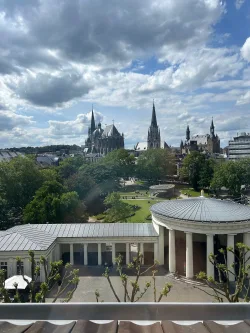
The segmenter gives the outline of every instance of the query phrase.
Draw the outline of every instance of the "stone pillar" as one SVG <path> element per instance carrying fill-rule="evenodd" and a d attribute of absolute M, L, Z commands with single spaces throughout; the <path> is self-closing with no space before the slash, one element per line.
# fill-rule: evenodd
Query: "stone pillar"
<path fill-rule="evenodd" d="M 230 267 L 234 262 L 235 261 L 234 254 L 228 251 L 227 252 L 227 268 L 230 269 L 234 274 L 234 268 Z M 235 234 L 228 234 L 227 237 L 227 247 L 232 247 L 234 252 L 234 238 Z M 229 281 L 235 281 L 235 276 L 231 273 L 229 271 Z"/>
<path fill-rule="evenodd" d="M 128 265 L 130 262 L 130 243 L 126 243 L 126 264 Z"/>
<path fill-rule="evenodd" d="M 16 265 L 14 269 L 14 263 L 16 263 L 16 261 L 12 258 L 11 257 L 8 261 L 8 267 L 7 276 L 10 277 L 14 275 L 16 275 Z"/>
<path fill-rule="evenodd" d="M 45 282 L 45 273 L 43 264 L 40 263 L 40 282 Z"/>
<path fill-rule="evenodd" d="M 70 264 L 73 265 L 74 265 L 74 248 L 73 244 L 70 244 Z"/>
<path fill-rule="evenodd" d="M 61 252 L 60 249 L 61 251 L 60 244 L 56 244 L 55 251 L 55 260 L 58 261 L 61 259 Z"/>
<path fill-rule="evenodd" d="M 88 265 L 88 244 L 85 243 L 84 246 L 84 265 Z"/>
<path fill-rule="evenodd" d="M 144 243 L 140 243 L 140 253 L 141 253 L 143 257 L 142 258 L 142 263 L 144 266 Z"/>
<path fill-rule="evenodd" d="M 112 243 L 112 263 L 115 264 L 116 252 L 115 247 L 115 243 Z"/>
<path fill-rule="evenodd" d="M 164 265 L 164 228 L 163 226 L 159 226 L 159 239 L 158 256 L 158 260 L 160 265 Z"/>
<path fill-rule="evenodd" d="M 175 244 L 175 230 L 169 230 L 169 271 L 172 273 L 176 272 L 176 261 Z"/>
<path fill-rule="evenodd" d="M 99 266 L 102 265 L 102 250 L 101 245 L 103 244 L 99 243 L 98 244 L 98 264 Z"/>
<path fill-rule="evenodd" d="M 243 234 L 243 243 L 249 247 L 250 247 L 250 233 L 247 232 Z"/>
<path fill-rule="evenodd" d="M 24 275 L 26 275 L 30 277 L 31 277 L 31 261 L 30 263 L 29 258 L 24 258 L 23 263 Z"/>
<path fill-rule="evenodd" d="M 189 278 L 193 278 L 193 246 L 192 233 L 188 232 L 186 232 L 186 277 Z"/>
<path fill-rule="evenodd" d="M 209 256 L 211 253 L 214 254 L 214 235 L 212 234 L 207 234 L 207 245 L 206 250 L 207 248 L 206 255 L 206 264 L 207 262 L 206 269 L 206 273 L 208 277 L 211 276 L 214 280 L 214 266 L 209 260 Z"/>
<path fill-rule="evenodd" d="M 159 258 L 158 253 L 158 243 L 154 243 L 154 262 L 155 260 L 159 261 L 158 256 Z"/>

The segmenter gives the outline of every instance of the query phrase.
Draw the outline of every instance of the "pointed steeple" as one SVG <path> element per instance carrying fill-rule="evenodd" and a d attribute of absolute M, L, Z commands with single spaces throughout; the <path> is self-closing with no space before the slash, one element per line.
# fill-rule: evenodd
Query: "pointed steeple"
<path fill-rule="evenodd" d="M 151 126 L 153 127 L 157 127 L 156 110 L 155 112 L 155 110 L 154 99 L 153 102 L 153 107 L 152 111 Z"/>
<path fill-rule="evenodd" d="M 189 125 L 187 125 L 186 134 L 186 140 L 189 141 L 190 139 L 190 132 Z"/>
<path fill-rule="evenodd" d="M 95 123 L 94 115 L 93 108 L 93 103 L 92 106 L 92 110 L 91 121 L 91 125 L 90 130 L 91 128 L 91 133 L 93 133 L 96 128 Z"/>
<path fill-rule="evenodd" d="M 215 133 L 215 129 L 213 121 L 213 117 L 212 119 L 210 129 L 210 134 L 213 138 L 215 134 L 213 133 Z"/>
<path fill-rule="evenodd" d="M 181 140 L 180 147 L 181 151 L 183 149 L 184 143 L 183 145 L 183 140 Z"/>

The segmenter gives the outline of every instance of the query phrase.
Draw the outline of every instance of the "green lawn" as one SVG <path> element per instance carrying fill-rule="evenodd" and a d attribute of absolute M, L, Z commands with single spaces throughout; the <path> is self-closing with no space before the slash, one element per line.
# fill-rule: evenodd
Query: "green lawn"
<path fill-rule="evenodd" d="M 180 189 L 182 194 L 187 194 L 191 197 L 198 197 L 202 194 L 201 193 L 200 191 L 195 191 L 193 188 L 189 187 L 184 187 Z M 204 193 L 205 198 L 206 197 L 208 197 L 210 196 L 206 193 Z"/>
<path fill-rule="evenodd" d="M 146 218 L 149 216 L 150 212 L 149 208 L 154 204 L 163 200 L 155 200 L 149 199 L 147 200 L 122 200 L 125 202 L 131 205 L 135 205 L 140 207 L 140 209 L 136 210 L 134 216 L 127 218 L 127 222 L 135 223 L 138 222 L 150 222 L 150 220 L 146 220 Z"/>

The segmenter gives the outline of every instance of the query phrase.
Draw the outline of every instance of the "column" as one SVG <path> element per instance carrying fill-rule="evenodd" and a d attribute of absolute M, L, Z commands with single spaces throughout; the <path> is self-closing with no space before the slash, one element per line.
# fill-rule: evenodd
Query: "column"
<path fill-rule="evenodd" d="M 176 261 L 175 244 L 175 230 L 169 230 L 169 271 L 172 273 L 176 272 Z"/>
<path fill-rule="evenodd" d="M 61 259 L 60 246 L 60 244 L 56 244 L 55 251 L 55 260 L 58 261 Z"/>
<path fill-rule="evenodd" d="M 130 243 L 126 243 L 126 264 L 128 265 L 130 262 Z"/>
<path fill-rule="evenodd" d="M 209 256 L 211 253 L 214 254 L 214 235 L 212 234 L 207 234 L 207 245 L 206 250 L 207 248 L 206 255 L 206 264 L 207 262 L 206 269 L 206 273 L 208 277 L 211 276 L 214 280 L 214 266 L 209 260 Z"/>
<path fill-rule="evenodd" d="M 243 243 L 249 247 L 250 247 L 250 233 L 247 232 L 243 234 Z"/>
<path fill-rule="evenodd" d="M 193 278 L 193 246 L 192 233 L 188 232 L 186 232 L 186 277 L 189 278 Z"/>
<path fill-rule="evenodd" d="M 115 243 L 112 243 L 112 263 L 115 264 L 116 252 L 115 247 Z"/>
<path fill-rule="evenodd" d="M 159 261 L 158 256 L 158 243 L 154 243 L 154 262 L 155 260 Z"/>
<path fill-rule="evenodd" d="M 228 251 L 227 252 L 227 268 L 234 272 L 234 268 L 230 267 L 234 262 L 235 261 L 234 254 Z M 227 247 L 232 247 L 234 252 L 234 234 L 228 234 L 227 237 Z M 235 278 L 233 274 L 231 273 L 229 273 L 229 281 L 235 281 Z"/>
<path fill-rule="evenodd" d="M 40 280 L 39 278 L 40 282 L 45 282 L 45 276 L 44 265 L 40 263 Z"/>
<path fill-rule="evenodd" d="M 164 228 L 163 226 L 159 226 L 159 239 L 158 256 L 159 256 L 158 259 L 160 265 L 164 265 Z"/>
<path fill-rule="evenodd" d="M 144 266 L 144 243 L 140 243 L 140 253 L 141 253 L 143 257 L 142 258 L 142 263 Z"/>
<path fill-rule="evenodd" d="M 29 258 L 24 258 L 23 263 L 24 267 L 23 265 L 24 269 L 24 275 L 26 275 L 30 277 L 31 277 L 31 261 L 30 263 Z"/>
<path fill-rule="evenodd" d="M 88 265 L 88 244 L 85 243 L 84 246 L 84 265 Z"/>
<path fill-rule="evenodd" d="M 7 276 L 10 277 L 14 275 L 16 275 L 16 271 L 14 269 L 14 261 L 11 257 L 8 261 L 8 267 Z"/>
<path fill-rule="evenodd" d="M 98 264 L 99 266 L 102 265 L 102 252 L 101 245 L 103 244 L 99 243 L 98 244 Z"/>
<path fill-rule="evenodd" d="M 70 244 L 70 261 L 71 265 L 74 265 L 74 251 L 73 244 Z"/>

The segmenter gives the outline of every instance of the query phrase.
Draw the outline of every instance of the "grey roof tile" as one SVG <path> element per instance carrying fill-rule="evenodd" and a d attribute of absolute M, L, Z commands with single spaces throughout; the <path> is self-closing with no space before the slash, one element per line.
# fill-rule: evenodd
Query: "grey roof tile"
<path fill-rule="evenodd" d="M 151 212 L 167 217 L 184 220 L 196 221 L 205 222 L 230 222 L 245 221 L 250 220 L 250 206 L 247 206 L 230 201 L 201 197 L 196 197 L 198 198 L 193 198 L 177 200 L 167 200 L 156 204 L 150 207 Z"/>

